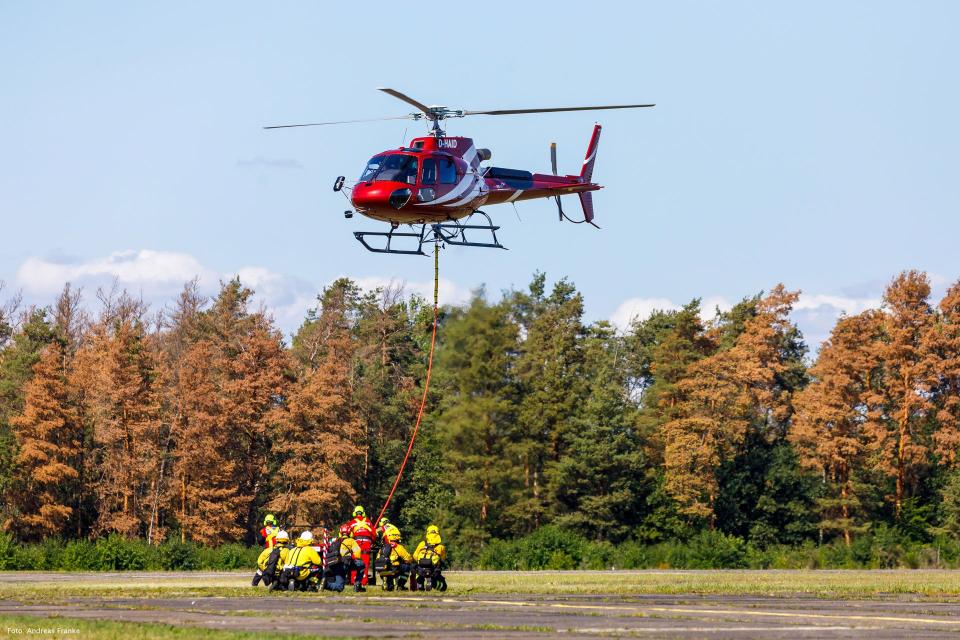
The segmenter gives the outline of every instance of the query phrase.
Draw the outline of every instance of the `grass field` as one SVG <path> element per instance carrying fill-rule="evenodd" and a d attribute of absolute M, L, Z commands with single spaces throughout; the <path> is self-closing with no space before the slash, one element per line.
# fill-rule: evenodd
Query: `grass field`
<path fill-rule="evenodd" d="M 960 571 L 942 570 L 894 570 L 728 571 L 635 571 L 449 572 L 450 595 L 489 594 L 535 594 L 548 595 L 607 594 L 680 594 L 789 596 L 801 595 L 828 598 L 865 598 L 895 595 L 912 595 L 938 599 L 960 600 Z M 0 572 L 0 598 L 24 601 L 46 601 L 70 596 L 89 597 L 184 597 L 188 596 L 263 597 L 269 593 L 262 587 L 255 589 L 249 586 L 250 572 L 146 573 L 81 574 Z M 292 594 L 292 597 L 321 597 L 325 594 Z M 380 588 L 371 588 L 367 594 L 380 594 Z M 83 576 L 82 580 L 64 579 L 69 576 Z"/>
<path fill-rule="evenodd" d="M 288 593 L 250 587 L 250 572 L 141 572 L 119 573 L 0 572 L 0 630 L 10 637 L 35 635 L 94 638 L 245 640 L 266 635 L 278 640 L 308 635 L 327 638 L 438 637 L 457 636 L 458 640 L 621 637 L 826 638 L 868 638 L 872 640 L 955 638 L 960 634 L 960 572 L 939 570 L 841 571 L 661 571 L 448 572 L 450 588 L 446 593 L 388 593 L 371 586 L 366 594 Z"/>
<path fill-rule="evenodd" d="M 27 637 L 43 636 L 64 638 L 69 637 L 97 638 L 99 640 L 174 640 L 187 638 L 205 640 L 263 640 L 264 636 L 263 632 L 236 631 L 207 629 L 190 626 L 179 626 L 168 624 L 123 622 L 100 620 L 88 620 L 65 617 L 45 617 L 14 615 L 0 615 L 0 632 L 10 637 L 22 636 Z M 270 640 L 303 640 L 303 634 L 269 634 Z M 340 640 L 332 636 L 325 636 L 326 640 Z"/>

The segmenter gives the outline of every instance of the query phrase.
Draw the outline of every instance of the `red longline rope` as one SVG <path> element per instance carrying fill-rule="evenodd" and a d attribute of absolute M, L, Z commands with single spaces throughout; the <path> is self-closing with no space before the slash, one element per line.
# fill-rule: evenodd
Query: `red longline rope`
<path fill-rule="evenodd" d="M 438 321 L 438 295 L 439 273 L 439 237 L 435 245 L 434 257 L 435 267 L 434 298 L 434 317 L 430 349 L 424 389 L 415 424 L 407 450 L 389 494 L 374 524 L 375 528 L 387 510 L 396 489 L 401 479 L 404 470 L 412 451 L 419 428 L 422 420 L 428 393 L 432 370 Z"/>

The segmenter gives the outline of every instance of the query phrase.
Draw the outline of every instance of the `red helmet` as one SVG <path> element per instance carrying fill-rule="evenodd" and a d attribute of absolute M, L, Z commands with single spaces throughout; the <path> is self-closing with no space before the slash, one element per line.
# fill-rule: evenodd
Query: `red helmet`
<path fill-rule="evenodd" d="M 350 528 L 350 526 L 346 524 L 342 525 L 341 525 L 339 529 L 339 533 L 341 537 L 349 537 L 350 533 L 351 533 Z"/>

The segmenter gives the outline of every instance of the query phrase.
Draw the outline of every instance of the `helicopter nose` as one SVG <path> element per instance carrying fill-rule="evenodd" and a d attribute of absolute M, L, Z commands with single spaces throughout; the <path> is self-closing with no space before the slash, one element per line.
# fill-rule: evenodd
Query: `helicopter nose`
<path fill-rule="evenodd" d="M 365 209 L 385 209 L 390 208 L 398 210 L 407 204 L 412 197 L 412 192 L 408 185 L 401 183 L 379 182 L 370 184 L 364 183 L 358 184 L 354 189 L 351 200 L 356 208 Z"/>

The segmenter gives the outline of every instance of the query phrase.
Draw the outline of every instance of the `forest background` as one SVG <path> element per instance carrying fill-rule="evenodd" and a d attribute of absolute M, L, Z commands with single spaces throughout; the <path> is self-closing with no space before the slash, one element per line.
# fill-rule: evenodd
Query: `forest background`
<path fill-rule="evenodd" d="M 456 565 L 501 568 L 792 566 L 957 566 L 960 558 L 960 281 L 934 301 L 926 274 L 911 270 L 892 278 L 880 308 L 840 318 L 814 358 L 789 313 L 799 294 L 780 285 L 742 300 L 727 311 L 703 309 L 697 298 L 678 310 L 657 311 L 618 332 L 607 321 L 584 323 L 584 298 L 566 278 L 552 283 L 539 272 L 524 290 L 505 290 L 496 300 L 480 289 L 465 306 L 442 308 L 435 366 L 423 428 L 388 515 L 412 541 L 430 522 L 441 526 Z M 259 520 L 270 511 L 291 527 L 340 523 L 357 502 L 374 515 L 387 496 L 409 438 L 423 387 L 434 310 L 427 302 L 394 286 L 366 292 L 348 278 L 327 286 L 288 343 L 265 311 L 253 307 L 250 290 L 235 279 L 223 283 L 213 300 L 200 295 L 194 281 L 163 309 L 154 309 L 117 287 L 95 292 L 96 304 L 68 284 L 48 308 L 24 307 L 14 295 L 0 314 L 0 568 L 102 568 L 246 566 Z"/>

